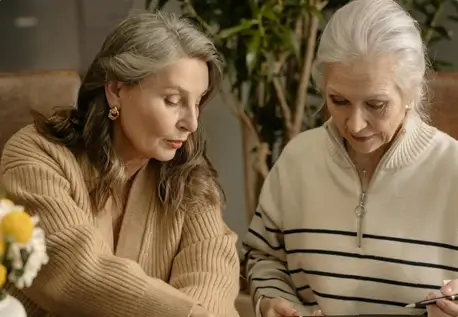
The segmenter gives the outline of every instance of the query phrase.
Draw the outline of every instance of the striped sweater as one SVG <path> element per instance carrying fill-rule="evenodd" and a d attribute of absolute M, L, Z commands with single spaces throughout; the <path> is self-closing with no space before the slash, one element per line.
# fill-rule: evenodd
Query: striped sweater
<path fill-rule="evenodd" d="M 424 310 L 403 308 L 406 304 L 424 299 L 429 291 L 438 292 L 445 280 L 458 278 L 458 194 L 458 142 L 449 136 L 424 123 L 412 114 L 407 117 L 400 136 L 380 162 L 363 199 L 360 182 L 354 167 L 331 120 L 322 127 L 304 132 L 289 143 L 267 177 L 260 196 L 258 208 L 244 241 L 245 254 L 247 261 L 247 277 L 254 303 L 258 302 L 261 296 L 282 297 L 294 303 L 296 308 L 306 316 L 319 307 L 325 315 L 348 314 L 424 314 Z M 366 210 L 362 216 L 358 216 L 360 210 Z"/>

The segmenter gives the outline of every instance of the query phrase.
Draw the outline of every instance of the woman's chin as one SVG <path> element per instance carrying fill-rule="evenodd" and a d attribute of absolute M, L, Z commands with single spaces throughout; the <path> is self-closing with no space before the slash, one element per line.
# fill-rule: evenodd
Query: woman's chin
<path fill-rule="evenodd" d="M 383 145 L 382 143 L 375 140 L 370 140 L 366 142 L 349 142 L 353 150 L 358 153 L 363 154 L 368 154 L 372 153 L 376 151 Z"/>
<path fill-rule="evenodd" d="M 168 149 L 166 150 L 156 151 L 155 153 L 150 156 L 152 158 L 162 162 L 166 162 L 171 160 L 174 158 L 176 154 L 176 150 L 172 149 Z"/>

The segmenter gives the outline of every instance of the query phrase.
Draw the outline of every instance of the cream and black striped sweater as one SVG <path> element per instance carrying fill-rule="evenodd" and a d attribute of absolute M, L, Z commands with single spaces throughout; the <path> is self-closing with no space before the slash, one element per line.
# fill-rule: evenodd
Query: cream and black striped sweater
<path fill-rule="evenodd" d="M 289 143 L 266 179 L 260 198 L 259 207 L 244 240 L 247 261 L 247 272 L 252 296 L 255 304 L 261 296 L 282 297 L 293 302 L 304 315 L 320 307 L 325 315 L 348 314 L 423 314 L 424 310 L 403 308 L 406 304 L 424 299 L 429 291 L 438 291 L 445 280 L 458 278 L 458 142 L 424 123 L 413 115 L 408 115 L 401 135 L 384 157 L 365 194 L 364 206 L 366 213 L 360 220 L 356 214 L 361 200 L 362 190 L 354 167 L 346 153 L 331 121 L 319 128 L 302 133 Z M 359 230 L 362 235 L 360 240 L 357 236 Z"/>

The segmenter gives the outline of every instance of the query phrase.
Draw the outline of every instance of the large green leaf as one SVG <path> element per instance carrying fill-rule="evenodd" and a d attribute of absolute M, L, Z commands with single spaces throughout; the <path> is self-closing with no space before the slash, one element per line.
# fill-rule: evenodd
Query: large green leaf
<path fill-rule="evenodd" d="M 324 16 L 322 11 L 318 10 L 315 6 L 308 6 L 307 11 L 308 11 L 313 15 L 317 17 L 319 19 L 320 23 L 326 23 L 326 20 Z"/>
<path fill-rule="evenodd" d="M 250 74 L 251 75 L 257 63 L 259 55 L 260 55 L 261 33 L 258 31 L 254 31 L 254 32 L 248 46 L 246 57 L 246 63 L 249 75 Z"/>
<path fill-rule="evenodd" d="M 241 23 L 232 27 L 221 30 L 218 32 L 217 37 L 220 39 L 225 39 L 236 35 L 251 28 L 253 25 L 257 23 L 257 21 L 255 20 L 243 20 Z"/>

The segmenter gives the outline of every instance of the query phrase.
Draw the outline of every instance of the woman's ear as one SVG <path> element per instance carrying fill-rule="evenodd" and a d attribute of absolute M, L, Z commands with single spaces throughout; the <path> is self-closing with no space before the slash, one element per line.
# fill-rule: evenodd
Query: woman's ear
<path fill-rule="evenodd" d="M 116 107 L 120 109 L 121 100 L 120 102 L 120 95 L 119 93 L 122 85 L 123 84 L 115 81 L 105 84 L 105 93 L 108 104 L 109 104 L 110 108 L 115 107 Z"/>

